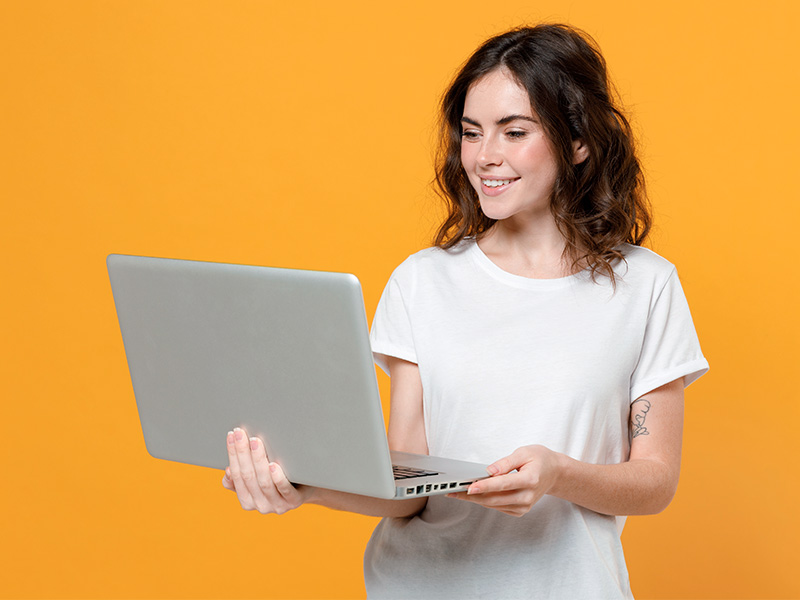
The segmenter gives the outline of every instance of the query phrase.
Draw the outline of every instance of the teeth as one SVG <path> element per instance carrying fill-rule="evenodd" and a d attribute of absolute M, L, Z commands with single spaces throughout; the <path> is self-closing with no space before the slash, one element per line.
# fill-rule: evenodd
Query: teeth
<path fill-rule="evenodd" d="M 514 179 L 498 180 L 482 180 L 482 184 L 488 187 L 499 187 L 511 183 Z"/>

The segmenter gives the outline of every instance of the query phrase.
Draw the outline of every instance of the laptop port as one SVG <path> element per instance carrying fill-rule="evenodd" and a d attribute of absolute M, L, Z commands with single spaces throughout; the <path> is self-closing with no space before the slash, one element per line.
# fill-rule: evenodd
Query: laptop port
<path fill-rule="evenodd" d="M 406 494 L 413 494 L 415 488 L 413 487 L 408 487 L 410 488 L 406 488 Z"/>
<path fill-rule="evenodd" d="M 418 494 L 422 493 L 423 489 L 423 485 L 418 485 L 416 488 L 416 493 Z"/>
<path fill-rule="evenodd" d="M 425 487 L 425 491 L 428 492 L 430 492 L 432 487 L 432 484 L 427 484 Z"/>
<path fill-rule="evenodd" d="M 449 488 L 451 488 L 451 489 L 456 487 L 456 482 L 452 482 L 449 484 Z"/>

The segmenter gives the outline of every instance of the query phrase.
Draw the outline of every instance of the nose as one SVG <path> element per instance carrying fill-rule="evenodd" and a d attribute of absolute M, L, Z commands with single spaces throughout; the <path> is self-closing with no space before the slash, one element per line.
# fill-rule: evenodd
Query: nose
<path fill-rule="evenodd" d="M 485 135 L 481 142 L 481 146 L 476 158 L 480 166 L 496 166 L 502 164 L 503 159 L 499 143 L 493 136 Z"/>

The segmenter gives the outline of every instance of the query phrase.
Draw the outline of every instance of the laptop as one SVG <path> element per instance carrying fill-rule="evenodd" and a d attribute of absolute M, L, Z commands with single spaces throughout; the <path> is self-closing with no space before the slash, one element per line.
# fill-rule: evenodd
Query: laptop
<path fill-rule="evenodd" d="M 484 464 L 389 451 L 360 283 L 353 274 L 216 263 L 112 254 L 106 261 L 147 451 L 156 458 L 220 469 L 227 467 L 226 432 L 238 426 L 264 441 L 269 458 L 281 465 L 291 482 L 381 498 L 405 498 L 464 491 L 474 481 L 488 476 Z"/>

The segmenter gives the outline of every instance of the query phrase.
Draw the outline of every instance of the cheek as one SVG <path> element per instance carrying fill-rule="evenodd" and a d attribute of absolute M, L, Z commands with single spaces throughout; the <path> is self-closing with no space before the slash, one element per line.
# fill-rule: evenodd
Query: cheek
<path fill-rule="evenodd" d="M 466 173 L 468 181 L 476 192 L 480 192 L 480 183 L 474 171 L 476 164 L 476 154 L 477 152 L 472 145 L 464 144 L 461 148 L 461 161 L 462 167 Z"/>
<path fill-rule="evenodd" d="M 520 148 L 516 156 L 516 163 L 524 170 L 530 172 L 535 172 L 541 175 L 550 175 L 554 176 L 557 172 L 557 167 L 551 151 L 545 144 L 536 144 L 524 148 Z"/>
<path fill-rule="evenodd" d="M 470 167 L 474 162 L 470 156 L 470 148 L 468 144 L 462 144 L 460 152 L 461 162 L 462 165 L 469 175 Z"/>

